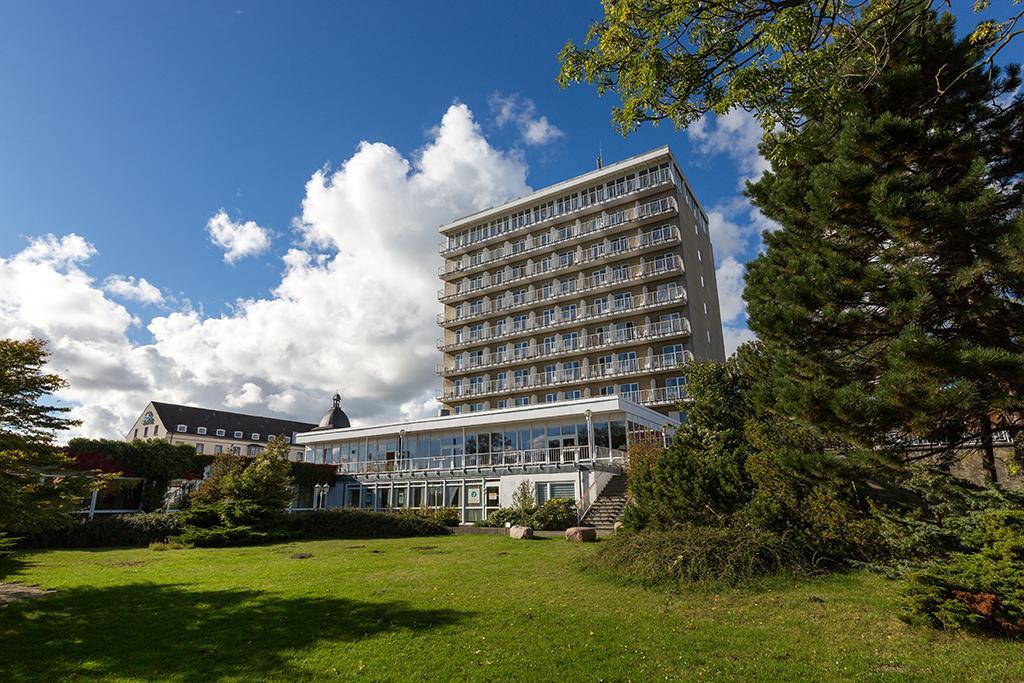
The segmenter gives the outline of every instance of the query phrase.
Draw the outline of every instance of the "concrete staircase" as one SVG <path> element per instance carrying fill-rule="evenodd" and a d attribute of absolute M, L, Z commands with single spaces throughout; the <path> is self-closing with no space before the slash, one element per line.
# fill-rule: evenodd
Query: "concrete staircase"
<path fill-rule="evenodd" d="M 583 526 L 592 526 L 598 528 L 612 528 L 615 522 L 620 521 L 627 502 L 627 477 L 624 473 L 614 476 L 606 485 L 585 515 L 582 521 Z"/>

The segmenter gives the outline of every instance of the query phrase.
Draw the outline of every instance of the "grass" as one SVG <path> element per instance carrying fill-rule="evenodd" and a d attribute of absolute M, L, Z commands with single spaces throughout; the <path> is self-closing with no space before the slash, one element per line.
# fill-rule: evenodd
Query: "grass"
<path fill-rule="evenodd" d="M 392 540 L 303 542 L 241 549 L 52 551 L 23 554 L 6 564 L 6 580 L 40 584 L 58 592 L 0 608 L 0 680 L 77 678 L 186 680 L 338 677 L 365 680 L 796 680 L 1024 680 L 1024 648 L 1019 644 L 930 631 L 903 625 L 892 610 L 894 584 L 872 574 L 853 573 L 808 581 L 779 583 L 767 590 L 671 595 L 618 584 L 581 569 L 593 547 L 571 545 L 559 539 L 515 541 L 502 537 L 476 535 Z"/>

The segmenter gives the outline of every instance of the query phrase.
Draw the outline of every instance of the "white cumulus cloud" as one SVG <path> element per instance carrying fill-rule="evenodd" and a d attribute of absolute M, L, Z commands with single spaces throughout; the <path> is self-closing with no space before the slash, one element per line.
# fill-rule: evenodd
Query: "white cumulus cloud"
<path fill-rule="evenodd" d="M 111 275 L 104 280 L 103 289 L 111 294 L 127 300 L 137 301 L 141 303 L 154 305 L 163 303 L 164 298 L 159 288 L 153 285 L 144 278 L 136 278 L 132 276 L 116 275 Z"/>
<path fill-rule="evenodd" d="M 493 93 L 490 99 L 490 104 L 495 117 L 495 124 L 500 127 L 511 123 L 517 127 L 524 142 L 528 145 L 542 145 L 565 136 L 564 132 L 550 122 L 546 116 L 542 115 L 538 116 L 536 106 L 532 100 L 523 98 L 516 94 L 504 96 L 499 93 Z"/>
<path fill-rule="evenodd" d="M 258 254 L 268 249 L 270 245 L 270 235 L 269 230 L 252 221 L 241 222 L 232 221 L 226 212 L 222 209 L 208 220 L 207 227 L 211 242 L 224 250 L 224 261 L 232 263 L 242 258 Z"/>
<path fill-rule="evenodd" d="M 448 109 L 422 149 L 408 157 L 385 143 L 362 142 L 351 157 L 335 169 L 319 169 L 310 177 L 295 228 L 299 243 L 282 258 L 282 275 L 269 296 L 236 301 L 230 312 L 213 317 L 188 308 L 153 317 L 145 327 L 153 337 L 146 343 L 133 342 L 128 332 L 140 323 L 82 268 L 95 249 L 78 235 L 40 237 L 10 259 L 0 259 L 0 335 L 49 339 L 53 369 L 66 375 L 72 384 L 58 395 L 84 424 L 69 435 L 121 436 L 149 399 L 214 407 L 246 406 L 247 410 L 316 422 L 330 404 L 330 395 L 340 389 L 344 406 L 355 424 L 436 414 L 437 311 L 438 225 L 528 192 L 526 164 L 518 154 L 496 149 L 485 139 L 469 108 L 457 103 Z"/>

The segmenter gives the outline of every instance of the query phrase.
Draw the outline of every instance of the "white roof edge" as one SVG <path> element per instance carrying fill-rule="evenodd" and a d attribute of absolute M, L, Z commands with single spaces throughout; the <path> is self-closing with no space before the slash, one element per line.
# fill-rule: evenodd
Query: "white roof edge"
<path fill-rule="evenodd" d="M 679 422 L 661 413 L 618 396 L 612 395 L 552 403 L 540 403 L 532 405 L 452 415 L 423 418 L 417 420 L 299 433 L 294 440 L 296 444 L 318 443 L 352 437 L 365 437 L 396 434 L 400 431 L 417 432 L 469 427 L 535 420 L 555 419 L 576 415 L 582 416 L 586 409 L 601 413 L 617 411 L 629 412 L 646 418 L 653 422 L 677 427 Z"/>
<path fill-rule="evenodd" d="M 477 212 L 440 226 L 439 231 L 444 234 L 453 229 L 462 227 L 482 220 L 489 215 L 508 211 L 521 205 L 532 203 L 549 194 L 558 194 L 573 186 L 586 183 L 608 174 L 614 173 L 630 166 L 645 163 L 663 156 L 669 156 L 678 169 L 679 165 L 668 144 L 622 160 L 598 169 L 592 170 L 561 182 L 542 188 L 531 193 L 509 201 Z"/>

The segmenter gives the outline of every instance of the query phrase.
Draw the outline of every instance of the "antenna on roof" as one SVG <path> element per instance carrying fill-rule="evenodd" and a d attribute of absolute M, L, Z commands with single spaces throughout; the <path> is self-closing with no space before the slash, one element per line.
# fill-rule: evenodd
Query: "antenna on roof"
<path fill-rule="evenodd" d="M 601 146 L 599 142 L 599 151 L 597 157 L 597 169 L 599 170 L 603 168 L 603 156 Z"/>

